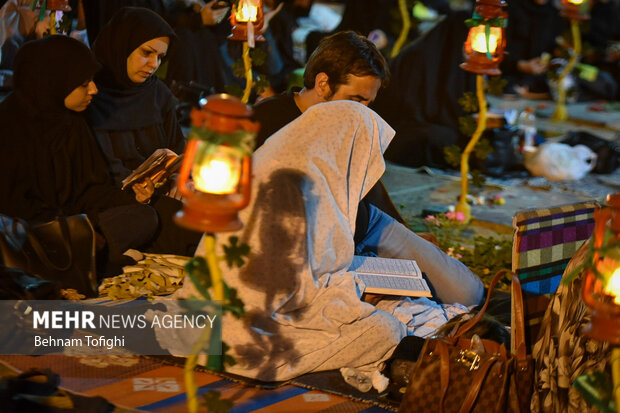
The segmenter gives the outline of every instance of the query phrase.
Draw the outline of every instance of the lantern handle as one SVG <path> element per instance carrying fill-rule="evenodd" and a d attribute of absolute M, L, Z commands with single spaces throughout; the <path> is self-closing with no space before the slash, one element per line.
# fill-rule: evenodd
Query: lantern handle
<path fill-rule="evenodd" d="M 187 187 L 187 182 L 197 149 L 198 139 L 191 139 L 188 143 L 181 168 L 179 174 L 177 182 L 177 187 L 181 193 L 185 198 L 191 198 L 193 195 L 192 191 Z"/>
<path fill-rule="evenodd" d="M 241 199 L 234 204 L 234 209 L 243 209 L 248 205 L 251 198 L 251 184 L 252 164 L 250 156 L 244 156 L 243 159 L 241 177 L 241 182 L 238 184 L 242 187 Z"/>

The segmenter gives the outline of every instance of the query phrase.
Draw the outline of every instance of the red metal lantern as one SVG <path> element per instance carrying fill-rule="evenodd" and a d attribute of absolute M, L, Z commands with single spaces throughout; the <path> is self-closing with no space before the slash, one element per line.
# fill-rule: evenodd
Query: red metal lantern
<path fill-rule="evenodd" d="M 567 19 L 583 21 L 590 19 L 590 4 L 589 0 L 562 0 L 562 8 L 561 15 Z"/>
<path fill-rule="evenodd" d="M 37 8 L 42 8 L 43 6 L 46 10 L 68 12 L 72 10 L 69 4 L 69 0 L 39 0 L 37 4 Z"/>
<path fill-rule="evenodd" d="M 505 10 L 507 3 L 503 0 L 479 0 L 476 3 L 472 19 L 467 20 L 466 23 L 470 28 L 467 39 L 464 45 L 464 56 L 466 61 L 459 66 L 463 69 L 477 74 L 500 75 L 499 65 L 503 59 L 503 55 L 506 43 L 505 34 L 506 19 L 508 16 Z"/>
<path fill-rule="evenodd" d="M 249 41 L 248 37 L 253 37 L 255 41 L 264 41 L 264 37 L 259 32 L 263 25 L 263 0 L 239 0 L 237 5 L 233 6 L 230 18 L 232 27 L 232 32 L 229 36 L 230 40 Z"/>
<path fill-rule="evenodd" d="M 249 203 L 251 191 L 251 156 L 255 136 L 258 131 L 259 124 L 250 120 L 252 110 L 235 97 L 226 94 L 210 95 L 202 109 L 194 109 L 191 115 L 193 127 L 185 153 L 178 180 L 178 187 L 184 198 L 184 209 L 176 214 L 175 220 L 180 226 L 204 232 L 223 232 L 239 230 L 242 226 L 237 213 Z M 193 180 L 190 184 L 190 174 Z"/>
<path fill-rule="evenodd" d="M 595 227 L 592 240 L 595 250 L 593 265 L 598 275 L 592 270 L 588 268 L 582 291 L 584 302 L 593 310 L 590 324 L 584 327 L 583 334 L 601 341 L 607 341 L 616 345 L 620 345 L 620 193 L 607 196 L 607 207 L 595 212 Z M 596 252 L 602 249 L 602 253 Z"/>

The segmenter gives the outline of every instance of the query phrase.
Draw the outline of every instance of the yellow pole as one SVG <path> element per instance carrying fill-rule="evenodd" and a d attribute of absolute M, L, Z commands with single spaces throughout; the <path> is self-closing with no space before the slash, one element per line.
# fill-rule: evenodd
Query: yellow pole
<path fill-rule="evenodd" d="M 399 53 L 407 38 L 411 25 L 411 20 L 407 9 L 406 0 L 398 0 L 400 14 L 403 21 L 403 26 L 400 33 L 398 38 L 393 47 L 391 53 L 391 58 L 396 57 Z"/>
<path fill-rule="evenodd" d="M 50 23 L 49 21 L 50 28 L 50 35 L 54 35 L 57 34 L 56 25 L 56 12 L 53 10 L 51 10 L 50 15 Z"/>
<path fill-rule="evenodd" d="M 613 387 L 613 391 L 615 396 L 616 404 L 616 409 L 618 413 L 620 413 L 620 347 L 614 347 L 612 351 L 611 357 L 612 373 Z"/>
<path fill-rule="evenodd" d="M 467 202 L 468 188 L 469 158 L 470 155 L 486 127 L 487 110 L 486 105 L 486 101 L 484 91 L 484 80 L 483 75 L 478 74 L 476 78 L 476 90 L 478 101 L 479 109 L 477 127 L 461 156 L 461 193 L 459 201 L 455 208 L 455 212 L 462 212 L 465 216 L 465 223 L 468 223 L 471 219 L 471 207 Z"/>
<path fill-rule="evenodd" d="M 251 59 L 249 53 L 249 46 L 247 41 L 243 41 L 243 52 L 242 56 L 244 65 L 246 82 L 246 87 L 242 99 L 243 103 L 248 103 L 251 91 L 253 85 L 252 66 Z"/>
<path fill-rule="evenodd" d="M 197 413 L 199 406 L 197 396 L 197 385 L 195 379 L 194 372 L 198 359 L 198 354 L 202 352 L 204 345 L 211 339 L 211 328 L 205 328 L 202 333 L 198 341 L 194 344 L 192 354 L 186 358 L 184 369 L 185 390 L 187 395 L 187 404 L 188 412 L 193 413 Z M 213 293 L 213 300 L 223 302 L 224 300 L 224 287 L 216 253 L 216 248 L 215 235 L 211 234 L 205 234 L 204 238 L 205 244 L 205 258 L 208 265 L 211 278 Z"/>
<path fill-rule="evenodd" d="M 564 68 L 557 80 L 558 95 L 558 99 L 556 107 L 551 119 L 555 122 L 564 121 L 568 119 L 568 116 L 565 102 L 566 100 L 566 92 L 563 86 L 563 80 L 573 69 L 581 52 L 581 39 L 579 27 L 579 21 L 571 18 L 571 29 L 573 40 L 573 53 L 569 60 L 568 64 Z"/>

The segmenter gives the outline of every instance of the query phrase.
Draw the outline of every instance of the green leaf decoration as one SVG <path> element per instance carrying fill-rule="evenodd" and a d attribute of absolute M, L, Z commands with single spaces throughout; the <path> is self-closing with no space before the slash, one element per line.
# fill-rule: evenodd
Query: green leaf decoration
<path fill-rule="evenodd" d="M 243 90 L 240 85 L 236 84 L 233 84 L 225 85 L 224 88 L 226 92 L 227 93 L 234 96 L 240 99 L 243 95 Z"/>
<path fill-rule="evenodd" d="M 260 48 L 255 48 L 250 50 L 250 57 L 252 61 L 253 66 L 261 66 L 265 63 L 267 56 L 267 52 Z"/>
<path fill-rule="evenodd" d="M 587 402 L 597 407 L 602 413 L 615 413 L 617 412 L 613 395 L 613 384 L 611 379 L 607 373 L 599 371 L 588 374 L 583 374 L 577 377 L 573 383 L 573 387 L 577 388 Z"/>
<path fill-rule="evenodd" d="M 471 177 L 471 181 L 472 185 L 473 185 L 480 188 L 484 187 L 484 185 L 486 181 L 486 177 L 478 170 L 472 170 L 470 171 Z"/>
<path fill-rule="evenodd" d="M 245 68 L 242 59 L 237 59 L 232 65 L 233 75 L 236 77 L 244 79 L 245 77 Z"/>
<path fill-rule="evenodd" d="M 506 87 L 507 81 L 499 76 L 494 76 L 487 79 L 487 92 L 492 95 L 497 96 L 502 96 L 504 88 Z"/>
<path fill-rule="evenodd" d="M 243 155 L 251 155 L 255 145 L 255 133 L 243 130 L 239 130 L 229 133 L 219 133 L 210 129 L 192 126 L 188 138 L 191 139 L 199 139 L 212 144 L 198 149 L 205 152 L 197 153 L 196 156 L 207 155 L 215 152 L 218 146 L 224 144 L 235 148 L 241 151 Z"/>
<path fill-rule="evenodd" d="M 207 407 L 207 411 L 213 413 L 226 413 L 232 409 L 233 405 L 233 401 L 229 399 L 222 399 L 220 391 L 212 390 L 203 394 L 204 401 L 202 405 Z"/>
<path fill-rule="evenodd" d="M 232 356 L 227 353 L 230 349 L 230 347 L 224 342 L 222 342 L 222 352 L 224 365 L 233 366 L 238 363 L 236 361 Z"/>
<path fill-rule="evenodd" d="M 228 286 L 227 284 L 224 284 L 225 294 L 226 300 L 222 308 L 223 313 L 229 312 L 238 319 L 245 313 L 244 307 L 244 303 L 238 296 L 237 290 Z"/>
<path fill-rule="evenodd" d="M 254 83 L 254 87 L 257 93 L 261 93 L 270 86 L 270 83 L 267 78 L 265 74 L 259 74 L 258 78 Z"/>
<path fill-rule="evenodd" d="M 461 150 L 459 146 L 455 145 L 444 147 L 444 158 L 446 162 L 451 166 L 456 168 L 460 165 L 461 157 Z"/>
<path fill-rule="evenodd" d="M 238 267 L 242 267 L 245 263 L 244 257 L 248 256 L 250 252 L 250 248 L 246 243 L 238 244 L 239 238 L 235 236 L 231 236 L 229 239 L 229 245 L 224 245 L 225 257 L 227 263 L 229 268 Z"/>
<path fill-rule="evenodd" d="M 211 275 L 206 260 L 202 257 L 195 257 L 186 263 L 185 267 L 191 281 L 203 298 L 207 300 L 212 300 L 208 290 L 212 285 Z"/>
<path fill-rule="evenodd" d="M 481 25 L 486 25 L 494 27 L 506 28 L 508 23 L 508 19 L 503 18 L 499 17 L 488 19 L 486 19 L 481 16 L 474 10 L 472 18 L 465 20 L 465 25 L 469 28 L 475 27 Z"/>
<path fill-rule="evenodd" d="M 483 138 L 485 139 L 480 139 L 477 143 L 474 149 L 474 152 L 477 159 L 483 160 L 487 158 L 487 156 L 493 153 L 493 148 L 490 143 L 489 139 Z"/>
<path fill-rule="evenodd" d="M 465 112 L 469 112 L 471 113 L 479 111 L 479 107 L 477 98 L 474 92 L 468 91 L 463 94 L 458 100 L 459 105 L 462 107 Z"/>
<path fill-rule="evenodd" d="M 459 125 L 459 130 L 464 136 L 471 137 L 475 131 L 477 126 L 476 120 L 473 117 L 469 116 L 458 117 Z"/>

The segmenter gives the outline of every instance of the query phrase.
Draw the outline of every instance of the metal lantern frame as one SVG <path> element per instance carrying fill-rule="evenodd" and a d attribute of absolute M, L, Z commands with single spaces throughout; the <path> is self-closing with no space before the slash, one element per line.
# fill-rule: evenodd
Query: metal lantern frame
<path fill-rule="evenodd" d="M 617 253 L 620 249 L 620 193 L 607 196 L 607 206 L 595 212 L 595 227 L 592 239 L 594 250 L 592 266 L 588 268 L 582 291 L 582 297 L 584 301 L 592 310 L 591 322 L 584 327 L 583 334 L 601 341 L 607 341 L 615 345 L 620 345 L 620 306 L 616 302 L 619 297 L 608 291 L 606 285 L 612 273 L 620 268 L 620 259 L 616 258 Z M 609 254 L 611 247 L 615 253 Z M 602 253 L 597 251 L 606 251 L 608 254 Z"/>
<path fill-rule="evenodd" d="M 476 2 L 472 18 L 466 21 L 466 25 L 470 28 L 466 42 L 464 44 L 464 51 L 465 62 L 460 65 L 461 69 L 478 74 L 484 74 L 494 76 L 501 74 L 499 66 L 502 61 L 506 44 L 506 40 L 505 29 L 508 15 L 506 11 L 507 3 L 503 0 L 480 0 Z M 485 51 L 481 52 L 475 50 L 473 44 L 475 40 L 474 37 L 481 32 L 485 33 L 486 46 Z M 492 34 L 494 34 L 498 37 L 496 46 L 492 53 L 489 41 Z"/>
<path fill-rule="evenodd" d="M 242 225 L 238 217 L 238 211 L 246 207 L 250 201 L 251 193 L 251 163 L 252 145 L 248 143 L 253 140 L 259 125 L 250 119 L 253 111 L 239 99 L 228 94 L 219 94 L 207 97 L 207 103 L 200 109 L 192 110 L 192 121 L 193 127 L 178 178 L 178 188 L 184 198 L 184 208 L 176 214 L 175 220 L 178 225 L 191 229 L 210 233 L 235 231 L 241 229 Z M 193 171 L 202 166 L 198 164 L 209 157 L 197 156 L 206 151 L 216 152 L 218 146 L 236 147 L 240 153 L 239 162 L 241 162 L 239 181 L 234 191 L 227 193 L 212 193 L 203 191 L 194 183 L 190 185 L 190 177 Z"/>

